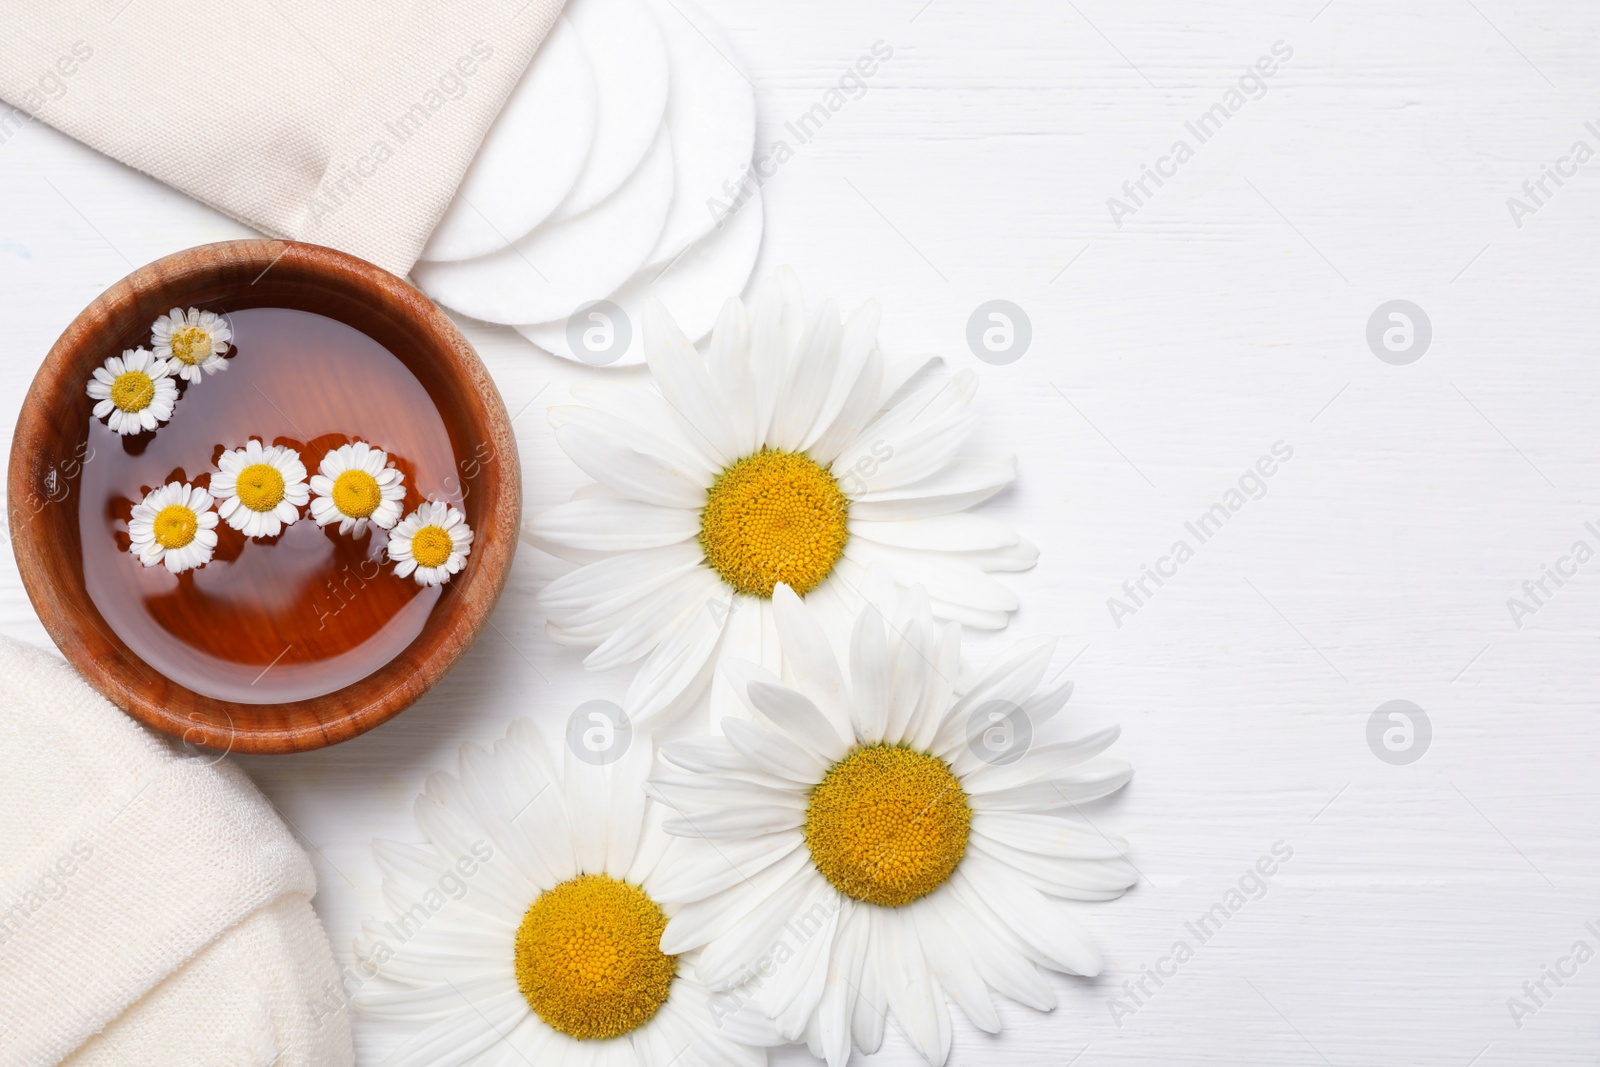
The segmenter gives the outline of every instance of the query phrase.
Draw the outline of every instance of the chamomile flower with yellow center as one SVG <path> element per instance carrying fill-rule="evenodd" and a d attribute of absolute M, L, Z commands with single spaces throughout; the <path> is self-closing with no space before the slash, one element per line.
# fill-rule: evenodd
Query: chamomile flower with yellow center
<path fill-rule="evenodd" d="M 213 312 L 191 308 L 186 311 L 174 307 L 168 314 L 160 316 L 152 325 L 151 343 L 157 357 L 171 361 L 177 374 L 191 383 L 200 382 L 203 373 L 210 374 L 227 368 L 225 356 L 232 339 L 231 328 L 225 319 Z"/>
<path fill-rule="evenodd" d="M 213 500 L 206 490 L 185 483 L 171 482 L 152 491 L 133 507 L 129 524 L 130 550 L 146 568 L 164 564 L 173 575 L 203 565 L 211 559 L 217 543 L 218 514 L 213 510 Z"/>
<path fill-rule="evenodd" d="M 392 1067 L 454 1067 L 466 1064 L 558 1064 L 589 1067 L 762 1067 L 773 1033 L 749 1012 L 714 1014 L 711 994 L 697 978 L 694 954 L 666 954 L 659 943 L 673 909 L 660 896 L 663 861 L 679 843 L 661 831 L 661 811 L 642 791 L 652 754 L 649 737 L 639 734 L 610 763 L 598 764 L 574 746 L 558 757 L 526 718 L 515 723 L 491 751 L 471 744 L 462 749 L 458 774 L 433 774 L 414 811 L 426 845 L 377 841 L 374 854 L 384 875 L 383 895 L 396 912 L 391 922 L 367 922 L 355 947 L 360 970 L 377 978 L 355 994 L 356 1009 L 410 1032 L 384 1062 Z"/>
<path fill-rule="evenodd" d="M 920 586 L 903 596 L 889 625 L 873 603 L 861 611 L 850 637 L 848 663 L 836 660 L 822 617 L 781 584 L 772 598 L 788 683 L 752 664 L 724 665 L 753 717 L 723 719 L 723 736 L 668 745 L 662 754 L 676 768 L 651 780 L 651 793 L 679 812 L 664 828 L 684 839 L 661 899 L 676 906 L 661 941 L 665 953 L 700 951 L 699 972 L 711 988 L 753 998 L 786 1040 L 802 1039 L 832 1067 L 843 1067 L 853 1046 L 876 1052 L 889 1012 L 926 1060 L 941 1065 L 949 1055 L 951 1028 L 946 997 L 986 1032 L 1001 1028 L 991 992 L 1045 1011 L 1056 1001 L 1039 968 L 1080 975 L 1098 974 L 1101 958 L 1062 902 L 1117 898 L 1136 880 L 1121 843 L 1060 812 L 1114 793 L 1131 778 L 1131 767 L 1100 755 L 1119 736 L 1115 727 L 1075 740 L 1041 744 L 1040 729 L 1068 700 L 1070 685 L 1040 688 L 1055 642 L 1029 641 L 1002 655 L 962 688 L 959 626 L 936 621 Z M 787 925 L 797 916 L 808 917 L 803 940 Z M 771 969 L 779 944 L 788 946 L 785 962 Z"/>
<path fill-rule="evenodd" d="M 369 523 L 386 530 L 393 528 L 400 519 L 405 490 L 403 474 L 390 464 L 386 453 L 358 440 L 328 452 L 320 463 L 319 473 L 311 478 L 311 515 L 320 527 L 339 522 L 339 534 L 363 535 Z"/>
<path fill-rule="evenodd" d="M 396 525 L 387 541 L 387 554 L 397 565 L 394 573 L 401 578 L 411 575 L 419 585 L 434 586 L 446 582 L 461 570 L 470 551 L 474 535 L 460 511 L 442 502 L 429 501 Z"/>
<path fill-rule="evenodd" d="M 250 537 L 270 537 L 278 535 L 285 526 L 292 525 L 300 516 L 299 508 L 307 503 L 310 491 L 306 479 L 306 468 L 295 450 L 283 445 L 264 446 L 259 439 L 251 438 L 245 447 L 224 452 L 218 463 L 219 471 L 210 478 L 210 489 L 220 502 L 219 513 L 230 526 Z"/>
<path fill-rule="evenodd" d="M 761 289 L 750 315 L 738 299 L 728 301 L 703 357 L 657 304 L 647 305 L 643 325 L 650 381 L 611 388 L 573 387 L 584 406 L 552 409 L 558 444 L 598 485 L 529 520 L 524 536 L 542 549 L 581 565 L 543 590 L 551 635 L 560 642 L 594 647 L 584 663 L 596 670 L 643 660 L 625 702 L 635 721 L 685 710 L 709 691 L 713 723 L 740 703 L 715 677 L 722 657 L 752 658 L 778 673 L 771 598 L 779 582 L 794 590 L 845 635 L 861 602 L 866 569 L 883 564 L 899 587 L 925 584 L 935 616 L 983 629 L 1003 629 L 1019 601 L 992 573 L 1031 568 L 1038 551 L 1007 525 L 968 512 L 1015 478 L 1015 460 L 969 455 L 976 378 L 970 371 L 942 377 L 929 361 L 890 368 L 877 346 L 878 309 L 870 303 L 843 320 L 831 301 L 808 313 L 791 273 L 782 271 Z"/>
<path fill-rule="evenodd" d="M 124 351 L 122 355 L 108 358 L 102 366 L 95 369 L 87 387 L 87 395 L 96 402 L 92 410 L 95 418 L 105 418 L 110 428 L 119 435 L 128 435 L 154 429 L 171 418 L 178 394 L 170 365 L 141 348 Z"/>

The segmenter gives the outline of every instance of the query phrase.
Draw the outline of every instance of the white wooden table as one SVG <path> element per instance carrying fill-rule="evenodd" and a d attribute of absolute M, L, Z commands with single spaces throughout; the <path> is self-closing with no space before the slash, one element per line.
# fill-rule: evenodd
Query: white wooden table
<path fill-rule="evenodd" d="M 762 150 L 795 149 L 768 182 L 763 271 L 787 261 L 817 295 L 884 301 L 886 349 L 936 352 L 982 373 L 987 445 L 1021 454 L 1021 484 L 990 505 L 1042 546 L 1038 569 L 1013 579 L 1025 603 L 1009 634 L 977 642 L 981 655 L 1016 636 L 1060 632 L 1085 723 L 1120 722 L 1139 777 L 1104 817 L 1131 836 L 1144 881 L 1122 902 L 1083 908 L 1109 958 L 1099 981 L 1057 981 L 1063 1005 L 1049 1017 L 1008 1006 L 999 1040 L 957 1021 L 956 1064 L 1580 1064 L 1600 1058 L 1600 964 L 1571 957 L 1576 941 L 1600 953 L 1600 742 L 1595 693 L 1600 561 L 1561 563 L 1578 540 L 1600 550 L 1599 341 L 1600 161 L 1561 163 L 1579 141 L 1600 152 L 1600 13 L 1590 5 L 1456 0 L 1404 5 L 1342 0 L 1253 5 L 822 0 L 778 6 L 706 0 L 730 31 L 760 94 Z M 535 593 L 561 566 L 525 548 L 488 634 L 433 693 L 390 725 L 329 751 L 241 761 L 312 849 L 321 881 L 318 907 L 341 955 L 362 918 L 382 914 L 370 838 L 416 839 L 409 806 L 425 775 L 524 713 L 555 723 L 584 698 L 621 696 L 624 676 L 592 676 L 544 637 Z M 9 427 L 41 355 L 81 306 L 134 266 L 189 245 L 244 234 L 238 225 L 38 125 L 0 143 L 0 426 Z M 563 500 L 581 478 L 554 446 L 542 412 L 592 371 L 539 355 L 508 331 L 464 323 L 515 412 L 529 509 Z M 1010 365 L 980 364 L 965 342 L 969 314 L 989 299 L 1012 300 L 1031 318 L 1032 346 Z M 1389 300 L 1413 301 L 1431 322 L 1431 345 L 1413 363 L 1382 361 L 1366 342 L 1368 318 Z M 1388 700 L 1413 701 L 1432 727 L 1423 757 L 1399 766 L 1368 747 L 1369 718 Z M 788 128 L 880 40 L 894 56 L 803 145 Z M 0 564 L 0 629 L 45 643 L 8 553 Z M 1557 565 L 1575 572 L 1519 618 L 1507 603 Z M 1230 102 L 1229 91 L 1279 41 L 1273 75 Z M 1204 541 L 1185 527 L 1220 502 L 1229 517 Z M 1245 476 L 1278 442 L 1293 455 L 1258 483 Z M 1277 844 L 1292 853 L 1258 889 L 1250 871 Z M 357 1022 L 364 1063 L 394 1039 Z M 892 1028 L 879 1064 L 918 1062 Z M 1569 174 L 1530 199 L 1546 163 Z M 1146 564 L 1171 576 L 1137 587 Z"/>

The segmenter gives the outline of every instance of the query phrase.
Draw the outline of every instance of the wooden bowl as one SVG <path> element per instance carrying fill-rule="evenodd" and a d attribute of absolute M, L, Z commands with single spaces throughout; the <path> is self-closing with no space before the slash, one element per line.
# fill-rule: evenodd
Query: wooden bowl
<path fill-rule="evenodd" d="M 520 522 L 520 469 L 507 413 L 492 380 L 466 339 L 430 300 L 403 280 L 367 262 L 325 247 L 274 240 L 241 240 L 192 248 L 145 265 L 108 289 L 74 320 L 51 349 L 30 387 L 16 427 L 9 464 L 9 524 L 18 566 L 30 599 L 50 636 L 75 668 L 113 703 L 149 726 L 196 746 L 256 753 L 276 753 L 314 749 L 349 739 L 389 719 L 414 702 L 449 670 L 483 628 L 499 598 L 514 554 Z M 466 568 L 445 587 L 416 640 L 377 671 L 328 695 L 282 703 L 240 705 L 197 693 L 149 668 L 109 626 L 86 591 L 77 494 L 92 403 L 84 387 L 93 370 L 172 307 L 283 307 L 316 313 L 346 323 L 384 345 L 421 381 L 439 410 L 457 457 L 474 455 L 479 461 L 460 464 L 467 520 L 477 535 Z"/>

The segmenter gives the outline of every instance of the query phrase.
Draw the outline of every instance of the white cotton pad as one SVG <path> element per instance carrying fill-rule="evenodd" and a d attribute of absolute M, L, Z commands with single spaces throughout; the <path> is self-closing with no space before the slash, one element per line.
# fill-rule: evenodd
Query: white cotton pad
<path fill-rule="evenodd" d="M 665 264 L 711 230 L 716 221 L 710 202 L 730 203 L 746 176 L 753 154 L 756 118 L 753 86 L 737 66 L 731 43 L 713 21 L 684 0 L 648 0 L 666 40 L 671 75 L 667 106 L 667 122 L 673 134 L 676 176 L 675 199 L 660 237 L 646 264 Z"/>
<path fill-rule="evenodd" d="M 758 191 L 727 218 L 721 229 L 714 230 L 688 249 L 664 272 L 660 266 L 646 267 L 607 299 L 627 313 L 631 338 L 625 350 L 575 354 L 568 338 L 568 319 L 516 327 L 523 336 L 545 350 L 572 360 L 620 365 L 643 362 L 641 315 L 644 300 L 652 294 L 661 301 L 685 334 L 696 342 L 710 333 L 726 300 L 739 294 L 746 285 L 758 256 L 763 227 L 763 207 Z"/>
<path fill-rule="evenodd" d="M 667 52 L 657 20 L 641 0 L 572 0 L 565 9 L 588 55 L 594 71 L 598 95 L 596 131 L 584 169 L 562 203 L 552 212 L 553 221 L 580 215 L 612 194 L 630 176 L 650 147 L 663 121 L 668 92 L 669 72 Z"/>
<path fill-rule="evenodd" d="M 555 23 L 486 136 L 454 198 L 423 251 L 422 260 L 449 261 L 473 258 L 502 249 L 525 235 L 546 218 L 571 190 L 585 165 L 596 126 L 597 90 L 588 56 L 574 28 L 563 17 Z"/>
<path fill-rule="evenodd" d="M 635 173 L 609 198 L 586 213 L 561 222 L 547 222 L 507 248 L 482 257 L 456 262 L 419 262 L 412 271 L 414 282 L 429 296 L 453 310 L 481 320 L 508 325 L 551 320 L 568 315 L 581 304 L 608 295 L 637 271 L 658 237 L 673 195 L 673 164 L 670 137 L 663 127 Z"/>

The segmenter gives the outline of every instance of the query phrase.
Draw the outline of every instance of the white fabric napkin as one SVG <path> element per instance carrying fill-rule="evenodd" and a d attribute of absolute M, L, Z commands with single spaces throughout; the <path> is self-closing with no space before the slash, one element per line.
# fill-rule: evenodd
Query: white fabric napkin
<path fill-rule="evenodd" d="M 449 203 L 483 137 L 559 12 L 559 0 L 112 0 L 0 0 L 0 100 L 0 146 L 36 118 L 268 234 L 330 245 L 405 275 Z"/>
<path fill-rule="evenodd" d="M 137 1067 L 205 1064 L 220 1067 L 340 1067 L 354 1062 L 344 992 L 324 931 L 308 903 L 317 886 L 309 861 L 269 803 L 231 761 L 210 755 L 185 757 L 113 707 L 55 655 L 0 638 L 0 1066 L 19 1067 L 59 1063 Z"/>

